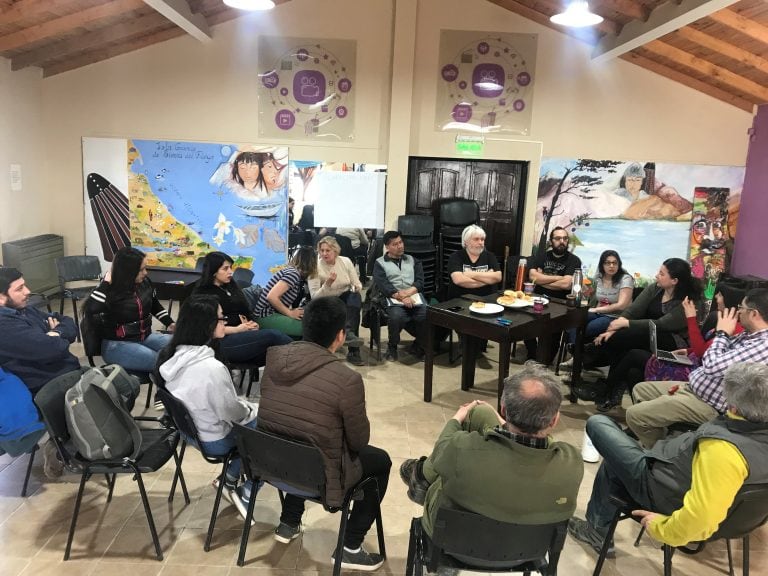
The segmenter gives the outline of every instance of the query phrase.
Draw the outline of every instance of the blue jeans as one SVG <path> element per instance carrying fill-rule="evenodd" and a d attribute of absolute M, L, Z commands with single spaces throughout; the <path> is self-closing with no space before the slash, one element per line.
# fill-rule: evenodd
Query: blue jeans
<path fill-rule="evenodd" d="M 151 373 L 155 368 L 158 352 L 170 343 L 171 335 L 167 334 L 151 333 L 144 341 L 110 340 L 102 340 L 102 357 L 107 364 L 118 364 L 127 370 Z"/>
<path fill-rule="evenodd" d="M 233 428 L 225 437 L 215 441 L 201 442 L 206 452 L 214 456 L 224 456 L 230 452 L 230 450 L 236 446 L 235 433 Z M 234 482 L 240 477 L 242 464 L 240 458 L 236 457 L 231 460 L 226 471 L 227 480 Z M 257 423 L 257 419 L 255 419 L 243 426 L 252 429 L 256 429 Z M 188 443 L 195 444 L 187 438 Z"/>
<path fill-rule="evenodd" d="M 612 419 L 603 415 L 594 415 L 589 418 L 586 425 L 586 431 L 598 452 L 602 455 L 603 459 L 594 481 L 591 497 L 587 506 L 586 519 L 601 535 L 605 535 L 616 512 L 616 507 L 610 502 L 609 495 L 627 495 L 642 508 L 649 510 L 653 509 L 649 492 L 649 472 L 647 452 L 638 442 L 625 434 Z"/>
<path fill-rule="evenodd" d="M 422 305 L 409 308 L 398 305 L 391 305 L 387 307 L 388 323 L 388 333 L 389 337 L 388 346 L 389 350 L 396 349 L 400 341 L 400 332 L 404 328 L 414 337 L 419 345 L 423 345 L 424 337 L 424 327 L 426 319 L 426 315 L 427 305 Z"/>
<path fill-rule="evenodd" d="M 585 329 L 585 343 L 590 342 L 597 336 L 605 331 L 612 320 L 614 320 L 614 317 L 598 313 L 588 312 L 587 325 Z M 569 343 L 575 343 L 576 335 L 576 329 L 568 329 Z"/>
<path fill-rule="evenodd" d="M 269 347 L 288 344 L 293 341 L 289 336 L 277 330 L 269 329 L 260 329 L 236 333 L 226 335 L 221 341 L 221 350 L 224 360 L 232 362 L 243 362 L 252 363 L 262 366 L 266 364 L 266 352 Z"/>

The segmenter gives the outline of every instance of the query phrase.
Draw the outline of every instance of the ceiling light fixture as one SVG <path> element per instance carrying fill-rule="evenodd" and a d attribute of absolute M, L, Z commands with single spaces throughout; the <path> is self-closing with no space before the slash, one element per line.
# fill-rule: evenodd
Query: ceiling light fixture
<path fill-rule="evenodd" d="M 574 0 L 568 4 L 566 10 L 562 13 L 551 16 L 550 21 L 561 26 L 575 28 L 587 27 L 596 25 L 602 22 L 603 18 L 597 14 L 590 12 L 588 4 L 586 0 Z"/>
<path fill-rule="evenodd" d="M 251 11 L 258 11 L 269 10 L 275 7 L 275 2 L 272 0 L 223 0 L 224 4 L 233 8 Z"/>

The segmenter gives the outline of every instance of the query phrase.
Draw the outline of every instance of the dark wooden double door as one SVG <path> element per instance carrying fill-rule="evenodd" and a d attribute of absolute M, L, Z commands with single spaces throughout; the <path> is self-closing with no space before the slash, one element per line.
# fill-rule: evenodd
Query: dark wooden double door
<path fill-rule="evenodd" d="M 480 224 L 486 232 L 486 248 L 495 254 L 501 263 L 504 255 L 505 246 L 509 246 L 510 254 L 520 254 L 521 237 L 528 163 L 520 161 L 491 161 L 410 157 L 409 164 L 406 214 L 432 215 L 439 227 L 438 203 L 442 200 L 454 198 L 474 199 L 480 207 Z"/>

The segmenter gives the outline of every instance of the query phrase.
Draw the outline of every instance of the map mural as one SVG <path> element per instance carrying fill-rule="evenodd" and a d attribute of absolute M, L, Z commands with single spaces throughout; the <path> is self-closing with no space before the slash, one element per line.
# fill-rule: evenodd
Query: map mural
<path fill-rule="evenodd" d="M 694 275 L 704 280 L 705 296 L 711 299 L 717 275 L 727 269 L 736 232 L 736 222 L 744 176 L 744 167 L 667 164 L 648 161 L 632 161 L 544 158 L 541 165 L 533 252 L 546 250 L 549 231 L 558 225 L 566 228 L 571 236 L 570 249 L 579 256 L 590 278 L 595 274 L 600 253 L 609 248 L 618 251 L 628 272 L 634 274 L 637 284 L 642 286 L 652 281 L 662 261 L 673 256 L 690 260 Z"/>
<path fill-rule="evenodd" d="M 288 162 L 287 148 L 244 146 L 226 144 L 147 140 L 122 140 L 122 146 L 91 146 L 96 151 L 86 155 L 84 145 L 84 165 L 87 169 L 86 245 L 94 254 L 94 245 L 101 245 L 104 260 L 110 261 L 115 249 L 126 244 L 123 230 L 128 229 L 130 244 L 146 252 L 149 265 L 176 268 L 194 268 L 198 258 L 214 250 L 224 251 L 234 257 L 236 265 L 252 269 L 255 283 L 263 284 L 286 262 L 287 240 L 288 199 L 286 169 Z M 98 158 L 101 148 L 112 151 L 122 150 L 126 175 L 116 173 L 114 157 Z M 128 201 L 121 200 L 122 188 Z M 99 240 L 93 240 L 94 228 Z"/>

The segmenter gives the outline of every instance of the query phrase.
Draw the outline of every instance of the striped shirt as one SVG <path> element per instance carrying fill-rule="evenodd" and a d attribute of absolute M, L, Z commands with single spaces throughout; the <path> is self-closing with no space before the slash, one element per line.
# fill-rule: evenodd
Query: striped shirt
<path fill-rule="evenodd" d="M 262 318 L 277 313 L 277 312 L 267 300 L 268 295 L 272 288 L 280 281 L 285 282 L 289 287 L 287 291 L 279 299 L 286 307 L 290 308 L 299 294 L 303 281 L 301 275 L 297 269 L 291 266 L 282 269 L 272 276 L 260 293 L 259 298 L 254 308 L 254 313 L 256 317 Z"/>
<path fill-rule="evenodd" d="M 743 332 L 730 338 L 722 334 L 716 335 L 711 344 L 702 358 L 702 365 L 691 373 L 689 377 L 689 384 L 696 396 L 722 414 L 728 410 L 723 385 L 723 377 L 727 368 L 738 362 L 748 362 L 768 364 L 768 328 L 752 333 Z"/>

